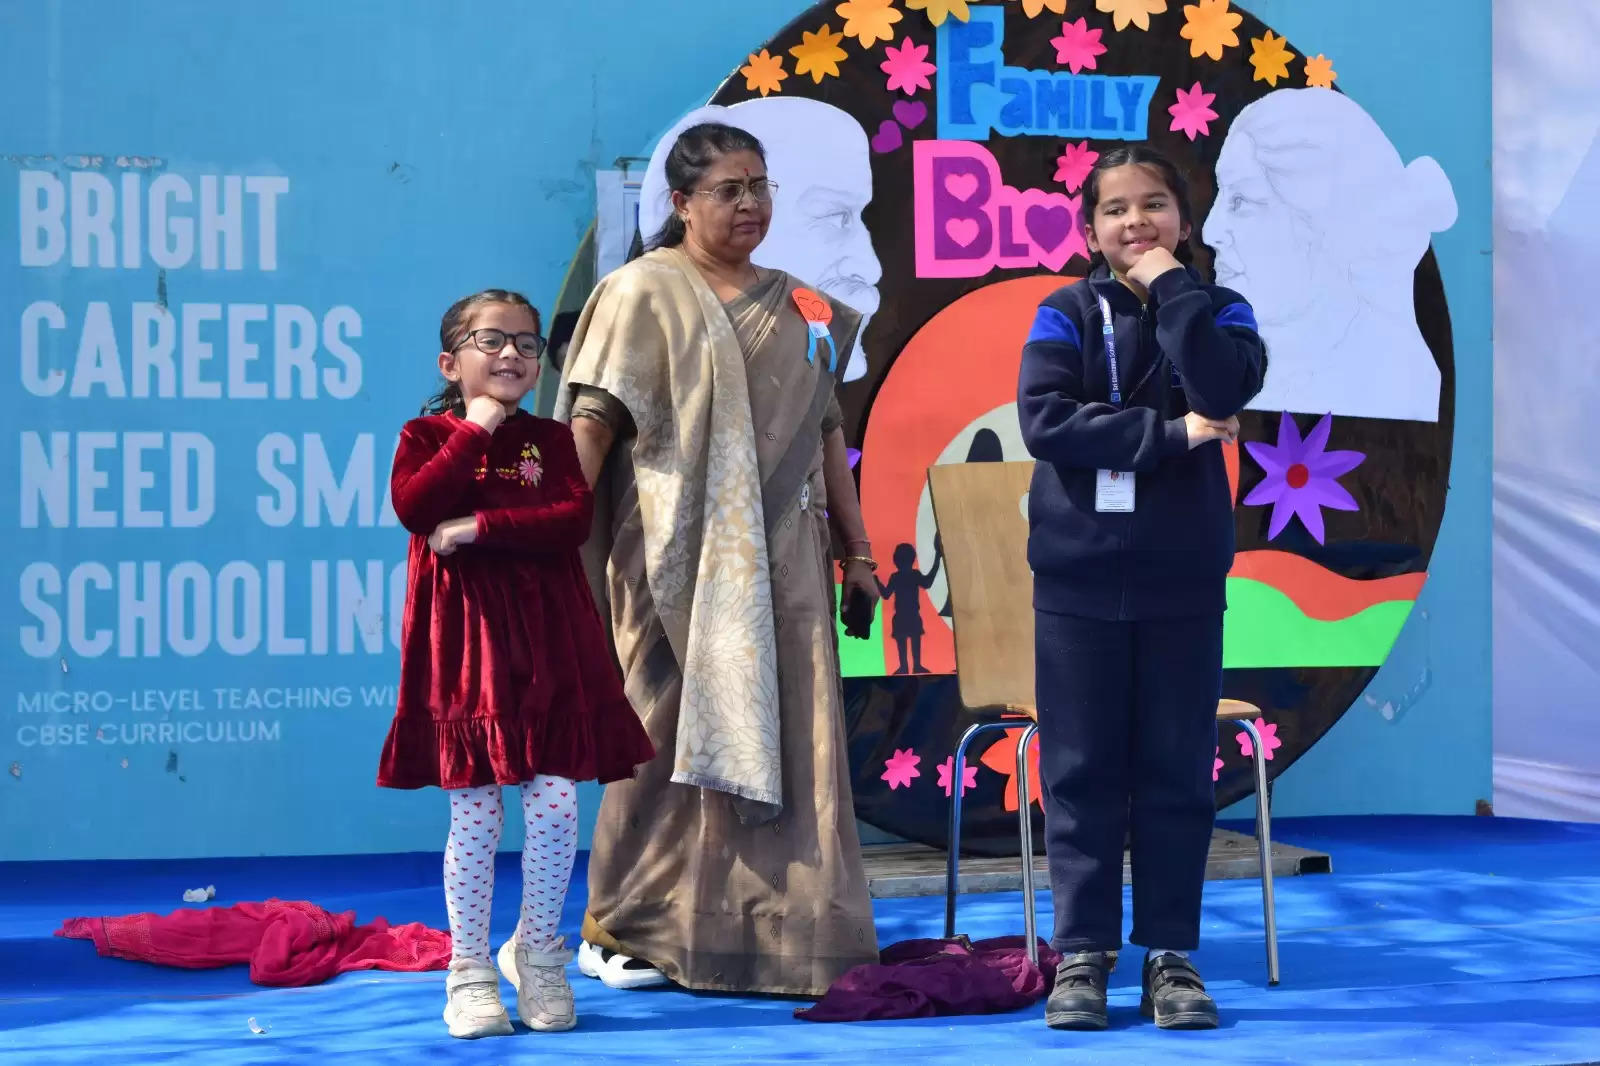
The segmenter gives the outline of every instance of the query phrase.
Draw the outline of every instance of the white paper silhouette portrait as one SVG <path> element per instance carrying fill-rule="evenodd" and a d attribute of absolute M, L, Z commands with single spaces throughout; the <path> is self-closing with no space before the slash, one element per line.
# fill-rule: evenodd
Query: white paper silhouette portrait
<path fill-rule="evenodd" d="M 720 122 L 746 130 L 761 141 L 766 151 L 769 177 L 778 185 L 769 233 L 753 257 L 759 265 L 782 269 L 863 314 L 862 336 L 881 299 L 877 287 L 883 272 L 861 213 L 873 197 L 868 137 L 849 113 L 810 99 L 773 97 L 749 100 L 728 107 L 710 106 L 695 110 L 675 124 L 653 149 L 641 189 L 640 228 L 646 241 L 657 232 L 672 210 L 663 166 L 673 143 L 681 131 L 701 122 Z M 847 359 L 842 380 L 851 381 L 866 376 L 867 366 L 859 337 Z"/>
<path fill-rule="evenodd" d="M 1254 307 L 1270 357 L 1266 382 L 1252 409 L 1437 422 L 1441 373 L 1417 326 L 1414 309 L 1414 272 L 1433 235 L 1454 225 L 1458 208 L 1450 181 L 1433 158 L 1421 157 L 1407 165 L 1377 123 L 1349 97 L 1324 88 L 1278 90 L 1247 106 L 1231 125 L 1216 168 L 1217 196 L 1203 227 L 1203 240 L 1216 251 L 1217 283 L 1239 290 Z"/>

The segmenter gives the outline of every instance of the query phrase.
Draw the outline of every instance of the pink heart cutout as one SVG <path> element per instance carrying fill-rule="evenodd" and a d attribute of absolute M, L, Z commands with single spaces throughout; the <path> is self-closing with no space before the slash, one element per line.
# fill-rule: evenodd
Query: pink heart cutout
<path fill-rule="evenodd" d="M 975 219 L 948 219 L 945 227 L 947 235 L 960 246 L 966 247 L 974 242 L 980 234 L 980 225 Z"/>
<path fill-rule="evenodd" d="M 950 174 L 946 176 L 944 183 L 946 191 L 952 196 L 964 202 L 971 198 L 978 191 L 979 183 L 978 175 L 967 173 L 960 174 Z M 965 244 L 970 242 L 971 238 L 961 243 Z"/>

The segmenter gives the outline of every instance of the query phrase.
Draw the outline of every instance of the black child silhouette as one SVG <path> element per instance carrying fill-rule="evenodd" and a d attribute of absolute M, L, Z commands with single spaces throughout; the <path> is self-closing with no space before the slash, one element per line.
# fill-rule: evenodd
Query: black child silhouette
<path fill-rule="evenodd" d="M 942 561 L 942 543 L 936 533 L 934 540 L 935 556 L 932 568 L 925 575 L 916 568 L 916 550 L 913 544 L 901 543 L 896 547 L 893 558 L 896 568 L 887 583 L 879 579 L 878 585 L 882 598 L 893 601 L 891 634 L 895 639 L 899 655 L 899 665 L 895 675 L 928 674 L 921 661 L 921 643 L 924 630 L 920 609 L 922 591 L 932 586 Z M 908 672 L 907 655 L 908 642 L 911 650 L 911 668 Z"/>

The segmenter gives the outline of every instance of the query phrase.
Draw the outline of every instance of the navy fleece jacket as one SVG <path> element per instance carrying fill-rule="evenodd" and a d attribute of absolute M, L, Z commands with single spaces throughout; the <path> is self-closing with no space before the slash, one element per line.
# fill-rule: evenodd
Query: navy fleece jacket
<path fill-rule="evenodd" d="M 1061 288 L 1042 301 L 1022 355 L 1018 399 L 1022 438 L 1037 462 L 1029 498 L 1029 560 L 1034 573 L 1034 604 L 1038 610 L 1106 620 L 1136 620 L 1199 616 L 1225 610 L 1225 580 L 1235 552 L 1233 517 L 1221 444 L 1215 440 L 1189 450 L 1183 416 L 1191 411 L 1216 420 L 1235 415 L 1260 391 L 1267 361 L 1252 309 L 1237 292 L 1204 283 L 1193 269 L 1172 270 L 1155 280 L 1145 305 L 1102 264 L 1083 281 Z M 1099 513 L 1095 506 L 1098 469 L 1136 472 L 1135 509 L 1126 513 Z M 1112 406 L 1100 298 L 1111 307 L 1123 404 Z"/>

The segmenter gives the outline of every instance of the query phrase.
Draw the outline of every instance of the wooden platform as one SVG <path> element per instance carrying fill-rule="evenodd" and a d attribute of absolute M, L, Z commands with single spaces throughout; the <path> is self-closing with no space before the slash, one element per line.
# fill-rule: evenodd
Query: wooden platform
<path fill-rule="evenodd" d="M 946 857 L 945 851 L 914 844 L 885 844 L 863 846 L 863 857 L 872 897 L 887 898 L 942 895 L 945 889 Z M 1206 873 L 1207 880 L 1254 878 L 1259 876 L 1258 848 L 1254 837 L 1219 829 L 1212 838 Z M 963 894 L 1016 891 L 1022 887 L 1018 858 L 964 857 L 960 863 L 959 890 Z M 1332 872 L 1330 855 L 1275 842 L 1272 848 L 1272 867 L 1275 877 Z M 1047 866 L 1042 852 L 1035 857 L 1036 888 L 1048 888 Z M 1125 854 L 1123 877 L 1127 884 L 1131 873 Z"/>

